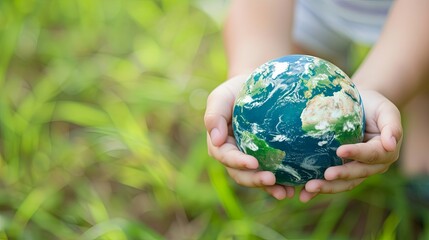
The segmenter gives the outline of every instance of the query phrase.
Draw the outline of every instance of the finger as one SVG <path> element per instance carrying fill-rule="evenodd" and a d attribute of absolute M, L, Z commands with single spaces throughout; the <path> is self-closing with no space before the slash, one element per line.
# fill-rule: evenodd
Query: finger
<path fill-rule="evenodd" d="M 283 186 L 285 189 L 287 194 L 286 195 L 287 198 L 293 198 L 295 194 L 295 187 L 289 186 Z"/>
<path fill-rule="evenodd" d="M 331 167 L 326 170 L 324 174 L 325 179 L 329 181 L 340 179 L 345 180 L 349 180 L 361 178 L 366 178 L 374 174 L 383 173 L 388 169 L 389 165 L 387 164 L 364 164 L 360 162 L 356 161 L 352 161 L 343 165 Z"/>
<path fill-rule="evenodd" d="M 228 124 L 232 116 L 232 111 L 235 98 L 234 94 L 224 86 L 226 84 L 222 84 L 211 93 L 208 98 L 207 101 L 206 111 L 204 117 L 204 122 L 212 143 L 213 145 L 218 146 L 222 145 L 226 141 L 228 134 Z"/>
<path fill-rule="evenodd" d="M 381 137 L 376 137 L 364 143 L 350 144 L 340 146 L 337 150 L 337 155 L 344 159 L 350 159 L 369 164 L 374 164 L 387 163 L 392 162 L 392 155 L 397 153 L 387 153 L 384 148 L 381 142 Z"/>
<path fill-rule="evenodd" d="M 272 186 L 274 185 L 276 180 L 274 175 L 273 173 L 268 171 L 246 170 L 242 170 L 230 168 L 227 168 L 227 170 L 232 179 L 238 184 L 247 187 L 261 187 Z"/>
<path fill-rule="evenodd" d="M 230 122 L 232 115 L 233 108 L 236 95 L 244 82 L 247 78 L 247 74 L 243 74 L 234 77 L 228 80 L 222 84 L 212 91 L 207 100 L 207 104 L 204 119 L 206 128 L 211 138 L 214 145 L 219 146 L 224 142 L 228 134 L 228 126 Z"/>
<path fill-rule="evenodd" d="M 305 203 L 316 197 L 319 194 L 316 192 L 309 192 L 304 188 L 303 188 L 300 193 L 300 194 L 299 198 L 301 202 Z"/>
<path fill-rule="evenodd" d="M 381 133 L 381 141 L 383 146 L 386 151 L 390 152 L 394 152 L 398 150 L 402 137 L 402 129 L 393 129 L 388 126 L 386 128 L 385 126 Z"/>
<path fill-rule="evenodd" d="M 383 146 L 386 151 L 391 152 L 395 151 L 397 148 L 397 143 L 399 143 L 402 137 L 402 133 L 401 116 L 399 111 L 394 104 L 389 102 L 385 102 L 384 104 L 380 105 L 380 109 L 377 120 L 377 125 L 381 132 L 381 141 Z"/>
<path fill-rule="evenodd" d="M 280 185 L 274 185 L 272 186 L 264 187 L 264 190 L 278 200 L 282 200 L 286 198 L 293 198 L 295 189 L 292 187 Z"/>
<path fill-rule="evenodd" d="M 258 168 L 259 165 L 257 159 L 250 155 L 248 155 L 240 151 L 236 146 L 234 138 L 228 137 L 228 141 L 219 147 L 214 146 L 210 144 L 210 139 L 208 139 L 208 144 L 209 154 L 217 160 L 227 167 L 238 169 L 249 169 L 253 170 Z"/>
<path fill-rule="evenodd" d="M 342 192 L 351 190 L 357 186 L 365 180 L 365 178 L 358 178 L 360 179 L 346 180 L 340 180 L 342 179 L 330 181 L 322 180 L 318 179 L 307 182 L 305 186 L 305 190 L 310 193 L 317 193 L 330 194 Z"/>

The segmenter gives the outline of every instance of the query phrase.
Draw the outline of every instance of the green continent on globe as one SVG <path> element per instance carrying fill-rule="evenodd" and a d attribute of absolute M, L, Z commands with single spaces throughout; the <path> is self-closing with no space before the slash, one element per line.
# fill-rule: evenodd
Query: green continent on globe
<path fill-rule="evenodd" d="M 257 158 L 261 169 L 271 171 L 276 175 L 276 183 L 295 186 L 304 184 L 312 179 L 323 179 L 325 170 L 329 167 L 343 164 L 343 160 L 336 155 L 337 148 L 343 144 L 350 144 L 362 142 L 365 125 L 365 119 L 362 102 L 357 89 L 348 76 L 336 66 L 326 61 L 316 57 L 304 55 L 289 55 L 284 57 L 267 62 L 256 69 L 249 77 L 236 99 L 234 106 L 232 121 L 232 126 L 237 145 L 240 150 Z"/>
<path fill-rule="evenodd" d="M 276 170 L 281 164 L 286 154 L 285 152 L 271 147 L 263 140 L 257 137 L 256 135 L 249 132 L 243 132 L 242 142 L 242 146 L 246 154 L 254 156 L 258 161 L 260 165 L 260 168 L 265 170 L 272 171 Z"/>
<path fill-rule="evenodd" d="M 304 94 L 306 98 L 310 98 L 318 92 L 323 91 L 327 89 L 334 90 L 339 88 L 339 84 L 346 82 L 346 76 L 339 71 L 336 71 L 337 67 L 329 62 L 319 59 L 315 59 L 312 63 L 305 66 L 306 68 L 302 77 L 302 80 L 307 89 Z"/>

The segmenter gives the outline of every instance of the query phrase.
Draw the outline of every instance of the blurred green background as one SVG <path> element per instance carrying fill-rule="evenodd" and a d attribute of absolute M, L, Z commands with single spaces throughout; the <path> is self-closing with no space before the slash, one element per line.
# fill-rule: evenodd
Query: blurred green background
<path fill-rule="evenodd" d="M 220 20 L 224 11 L 226 1 L 156 0 L 84 0 L 66 1 L 44 0 L 1 0 L 0 5 L 0 239 L 274 239 L 429 239 L 429 221 L 427 211 L 407 197 L 404 180 L 393 167 L 388 173 L 370 178 L 361 186 L 350 192 L 327 196 L 320 196 L 308 204 L 302 204 L 296 199 L 276 201 L 260 190 L 243 188 L 232 182 L 221 165 L 207 155 L 203 117 L 206 99 L 209 92 L 225 79 L 226 68 L 222 44 Z"/>

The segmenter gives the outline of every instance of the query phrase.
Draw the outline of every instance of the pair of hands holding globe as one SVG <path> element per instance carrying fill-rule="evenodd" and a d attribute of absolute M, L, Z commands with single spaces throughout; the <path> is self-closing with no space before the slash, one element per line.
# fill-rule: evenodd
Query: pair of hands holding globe
<path fill-rule="evenodd" d="M 350 190 L 357 186 L 369 176 L 387 171 L 391 164 L 398 160 L 402 136 L 401 118 L 399 111 L 395 105 L 378 92 L 371 90 L 359 89 L 365 110 L 366 122 L 366 127 L 364 135 L 364 141 L 361 143 L 341 145 L 336 152 L 341 159 L 353 160 L 342 165 L 330 167 L 324 172 L 324 179 L 314 179 L 307 182 L 300 192 L 299 197 L 302 202 L 307 202 L 319 194 L 337 193 Z M 295 187 L 276 184 L 275 175 L 269 171 L 260 171 L 257 159 L 240 151 L 236 144 L 231 125 L 234 103 L 243 84 L 247 79 L 249 75 L 239 75 L 226 81 L 213 90 L 208 97 L 206 111 L 204 118 L 206 128 L 208 133 L 207 137 L 208 149 L 210 155 L 222 163 L 231 177 L 239 184 L 248 187 L 260 187 L 277 199 L 292 198 L 295 194 Z"/>

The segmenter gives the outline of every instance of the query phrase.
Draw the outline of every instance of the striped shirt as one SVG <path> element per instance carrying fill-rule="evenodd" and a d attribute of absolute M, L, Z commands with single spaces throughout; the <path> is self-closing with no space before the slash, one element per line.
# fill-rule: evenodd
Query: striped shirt
<path fill-rule="evenodd" d="M 323 23 L 327 25 L 333 30 L 343 35 L 353 41 L 368 44 L 373 44 L 377 40 L 379 36 L 393 1 L 389 0 L 301 0 L 297 3 L 303 8 L 307 9 L 308 13 L 313 15 Z"/>

